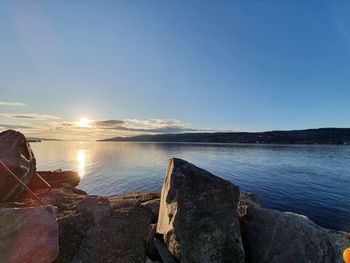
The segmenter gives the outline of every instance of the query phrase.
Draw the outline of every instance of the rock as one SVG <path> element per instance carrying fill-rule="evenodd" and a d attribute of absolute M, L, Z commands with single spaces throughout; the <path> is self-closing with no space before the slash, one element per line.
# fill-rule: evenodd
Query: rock
<path fill-rule="evenodd" d="M 255 207 L 261 207 L 261 203 L 257 196 L 255 194 L 248 192 L 240 192 L 239 203 L 238 205 L 241 206 L 243 205 Z"/>
<path fill-rule="evenodd" d="M 33 153 L 31 148 L 25 137 L 22 133 L 12 130 L 8 130 L 0 133 L 0 159 L 24 184 L 28 185 L 36 171 L 36 160 Z M 23 193 L 24 189 L 2 165 L 0 165 L 0 202 L 17 200 Z"/>
<path fill-rule="evenodd" d="M 63 171 L 59 170 L 54 172 L 48 171 L 38 171 L 39 176 L 41 176 L 45 181 L 49 183 L 52 188 L 69 187 L 73 187 L 77 186 L 80 182 L 80 177 L 78 173 L 71 171 Z M 35 174 L 30 182 L 29 187 L 32 190 L 46 189 L 48 188 L 46 184 Z"/>
<path fill-rule="evenodd" d="M 114 208 L 118 208 L 119 204 L 123 206 L 127 205 L 134 206 L 138 206 L 148 201 L 160 198 L 160 196 L 158 193 L 150 192 L 133 192 L 135 193 L 131 193 L 122 195 L 117 195 L 108 197 L 109 200 Z"/>
<path fill-rule="evenodd" d="M 156 231 L 157 225 L 155 224 L 150 224 L 149 227 L 149 231 L 147 237 L 145 241 L 145 251 L 147 256 L 153 260 L 160 259 L 159 255 L 154 243 L 154 238 L 156 238 Z"/>
<path fill-rule="evenodd" d="M 231 183 L 220 178 L 183 160 L 174 158 L 169 161 L 166 177 L 162 189 L 160 208 L 157 228 L 157 232 L 164 235 L 164 240 L 171 254 L 182 262 L 244 262 L 244 252 L 240 234 L 240 228 L 237 213 L 237 207 L 239 196 L 239 188 Z"/>
<path fill-rule="evenodd" d="M 78 203 L 77 207 L 78 211 L 86 210 L 87 212 L 91 213 L 93 218 L 94 218 L 95 223 L 99 223 L 105 218 L 110 216 L 111 214 L 111 206 L 108 199 L 106 198 L 95 196 L 88 196 Z"/>
<path fill-rule="evenodd" d="M 67 183 L 63 183 L 61 184 L 62 188 L 67 188 L 73 191 L 74 193 L 84 195 L 88 195 L 87 192 L 84 191 L 75 187 L 74 187 Z"/>
<path fill-rule="evenodd" d="M 71 189 L 63 188 L 58 188 L 50 191 L 46 190 L 40 190 L 35 192 L 39 197 L 42 200 L 47 203 L 57 206 L 58 210 L 59 238 L 59 246 L 60 248 L 58 257 L 54 263 L 62 263 L 71 262 L 79 249 L 84 239 L 86 238 L 88 230 L 94 226 L 95 224 L 92 214 L 85 210 L 78 211 L 77 206 L 87 196 L 74 193 Z"/>
<path fill-rule="evenodd" d="M 82 232 L 81 239 L 76 238 L 76 248 L 69 257 L 62 258 L 59 256 L 61 262 L 82 262 L 86 263 L 105 262 L 146 262 L 145 241 L 148 234 L 148 227 L 152 222 L 153 215 L 151 211 L 141 206 L 140 204 L 147 201 L 158 197 L 158 194 L 150 193 L 133 193 L 129 194 L 109 197 L 108 200 L 111 206 L 111 214 L 103 219 L 103 223 L 90 225 L 87 229 Z M 70 220 L 79 215 L 80 220 L 85 217 L 80 213 L 84 213 L 91 214 L 84 209 L 75 216 L 69 216 L 70 213 L 62 211 L 62 216 Z M 69 240 L 66 241 L 62 240 L 66 252 L 70 249 L 71 241 Z M 74 221 L 71 226 L 75 229 L 80 229 L 79 222 Z M 64 233 L 70 235 L 68 226 Z M 79 198 L 85 199 L 89 197 L 80 195 Z M 72 215 L 75 213 L 74 207 L 72 207 Z"/>
<path fill-rule="evenodd" d="M 261 203 L 257 196 L 254 194 L 247 192 L 240 192 L 240 194 L 238 206 L 238 215 L 241 216 L 245 215 L 247 212 L 248 207 L 256 207 L 260 208 L 261 207 Z"/>
<path fill-rule="evenodd" d="M 151 200 L 141 203 L 141 206 L 145 207 L 149 209 L 158 217 L 160 204 L 160 198 L 155 199 Z"/>
<path fill-rule="evenodd" d="M 170 253 L 168 249 L 164 243 L 165 242 L 163 242 L 156 238 L 154 238 L 154 244 L 163 263 L 176 263 L 174 259 Z"/>
<path fill-rule="evenodd" d="M 241 222 L 242 234 L 247 257 L 247 262 L 252 263 L 259 262 L 281 263 L 279 262 L 294 263 L 317 263 L 321 262 L 323 263 L 342 262 L 342 254 L 346 247 L 350 247 L 350 235 L 342 232 L 328 230 L 318 226 L 306 217 L 301 215 L 287 212 L 281 212 L 273 210 L 256 207 L 248 207 L 245 214 L 241 216 Z"/>
<path fill-rule="evenodd" d="M 151 258 L 146 257 L 145 263 L 162 263 L 160 261 L 156 261 L 149 259 Z"/>
<path fill-rule="evenodd" d="M 0 262 L 5 263 L 41 263 L 53 262 L 56 258 L 59 252 L 58 239 L 59 232 L 56 217 L 56 209 L 52 206 L 39 206 L 41 207 L 19 208 L 6 208 L 0 209 Z"/>

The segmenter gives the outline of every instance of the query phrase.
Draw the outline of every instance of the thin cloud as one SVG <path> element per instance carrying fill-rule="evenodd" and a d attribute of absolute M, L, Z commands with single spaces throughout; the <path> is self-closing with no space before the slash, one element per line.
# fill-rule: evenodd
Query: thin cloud
<path fill-rule="evenodd" d="M 137 119 L 129 119 L 125 120 L 115 120 L 95 121 L 95 128 L 103 130 L 109 130 L 125 132 L 150 133 L 174 133 L 193 132 L 204 131 L 201 129 L 197 129 L 191 128 L 189 124 L 184 123 L 178 120 L 158 119 L 141 120 Z"/>
<path fill-rule="evenodd" d="M 111 126 L 119 125 L 123 125 L 126 123 L 122 120 L 105 120 L 103 121 L 95 121 L 95 124 L 98 126 L 108 126 L 106 127 Z"/>
<path fill-rule="evenodd" d="M 62 118 L 54 115 L 44 114 L 29 114 L 23 113 L 25 114 L 19 113 L 0 113 L 0 116 L 3 117 L 19 119 L 23 119 L 40 120 L 58 120 Z"/>
<path fill-rule="evenodd" d="M 0 124 L 0 129 L 17 129 L 23 132 L 26 136 L 65 139 L 85 139 L 89 140 L 94 139 L 102 139 L 121 136 L 132 136 L 146 134 L 171 134 L 197 132 L 208 132 L 219 131 L 215 129 L 208 129 L 194 128 L 189 124 L 178 120 L 170 119 L 121 119 L 93 120 L 88 127 L 80 127 L 76 122 L 60 119 L 56 116 L 49 115 L 51 121 L 37 122 L 35 120 L 42 119 L 49 117 L 45 114 L 22 114 L 8 114 L 2 113 L 0 116 L 5 116 L 14 119 L 19 122 L 22 118 L 31 124 L 19 123 L 16 126 L 14 123 L 4 124 Z"/>
<path fill-rule="evenodd" d="M 0 101 L 0 105 L 3 106 L 27 106 L 27 105 L 21 102 L 13 101 L 14 102 Z"/>
<path fill-rule="evenodd" d="M 28 129 L 32 128 L 31 126 L 19 125 L 14 125 L 4 124 L 0 124 L 0 128 L 5 129 Z"/>
<path fill-rule="evenodd" d="M 36 118 L 32 116 L 20 115 L 16 115 L 12 116 L 13 118 L 24 119 L 32 119 Z"/>

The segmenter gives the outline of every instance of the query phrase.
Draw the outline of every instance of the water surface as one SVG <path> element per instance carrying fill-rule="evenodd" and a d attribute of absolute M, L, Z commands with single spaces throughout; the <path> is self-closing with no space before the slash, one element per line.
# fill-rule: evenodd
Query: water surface
<path fill-rule="evenodd" d="M 350 231 L 350 146 L 278 145 L 197 144 L 185 143 L 149 143 L 105 142 L 45 142 L 31 144 L 37 159 L 38 170 L 54 170 L 60 168 L 78 171 L 82 179 L 79 187 L 90 194 L 109 195 L 137 191 L 155 191 L 160 192 L 166 170 L 167 160 L 174 157 L 182 158 L 190 162 L 238 185 L 244 191 L 250 191 L 258 195 L 265 207 L 305 214 L 312 220 L 325 227 Z"/>

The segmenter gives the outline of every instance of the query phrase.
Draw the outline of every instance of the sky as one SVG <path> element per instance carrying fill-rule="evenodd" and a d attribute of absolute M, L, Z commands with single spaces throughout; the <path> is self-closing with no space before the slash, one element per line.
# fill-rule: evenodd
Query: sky
<path fill-rule="evenodd" d="M 16 129 L 31 137 L 71 139 L 95 139 L 143 134 L 213 131 L 255 131 L 300 129 L 324 127 L 350 127 L 350 1 L 203 1 L 119 1 L 59 0 L 32 1 L 1 0 L 0 5 L 0 130 Z"/>

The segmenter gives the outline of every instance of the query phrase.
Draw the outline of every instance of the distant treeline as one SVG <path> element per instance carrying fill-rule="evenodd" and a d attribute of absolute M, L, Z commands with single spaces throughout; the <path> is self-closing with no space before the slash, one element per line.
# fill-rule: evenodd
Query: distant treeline
<path fill-rule="evenodd" d="M 297 130 L 285 131 L 277 131 L 255 132 L 228 132 L 206 133 L 193 133 L 171 134 L 143 135 L 128 137 L 118 137 L 101 140 L 102 141 L 133 141 L 142 142 L 140 141 L 149 142 L 187 142 L 210 143 L 251 143 L 274 144 L 350 144 L 350 128 L 322 128 L 318 129 Z"/>

